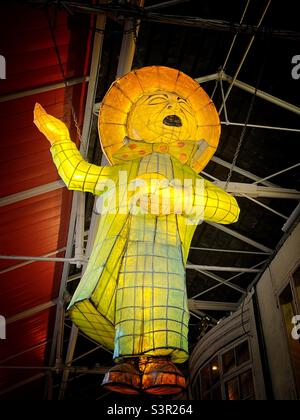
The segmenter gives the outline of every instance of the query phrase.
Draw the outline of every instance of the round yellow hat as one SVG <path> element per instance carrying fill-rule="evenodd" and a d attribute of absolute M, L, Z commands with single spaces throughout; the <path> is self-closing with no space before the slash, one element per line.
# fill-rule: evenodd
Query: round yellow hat
<path fill-rule="evenodd" d="M 211 99 L 197 82 L 180 71 L 162 66 L 151 66 L 132 71 L 114 82 L 105 96 L 100 109 L 98 125 L 100 140 L 103 151 L 111 164 L 119 163 L 120 151 L 128 142 L 132 142 L 131 149 L 141 144 L 145 145 L 145 151 L 152 147 L 159 152 L 171 153 L 184 163 L 188 164 L 198 173 L 205 167 L 215 152 L 218 145 L 221 129 L 219 116 Z M 136 154 L 126 153 L 127 159 L 136 159 Z M 188 153 L 182 153 L 186 150 L 192 150 L 192 155 Z"/>

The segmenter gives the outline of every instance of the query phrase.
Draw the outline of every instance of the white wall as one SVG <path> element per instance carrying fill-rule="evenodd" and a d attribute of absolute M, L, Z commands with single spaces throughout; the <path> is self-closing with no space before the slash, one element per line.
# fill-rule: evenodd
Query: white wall
<path fill-rule="evenodd" d="M 227 318 L 221 321 L 218 325 L 213 328 L 199 341 L 192 354 L 190 360 L 190 365 L 191 385 L 196 381 L 200 382 L 200 369 L 215 355 L 219 352 L 231 348 L 248 338 L 251 356 L 251 364 L 255 388 L 256 400 L 265 400 L 266 396 L 260 356 L 259 352 L 258 339 L 256 331 L 255 317 L 252 302 L 252 296 L 250 293 L 244 304 L 237 311 Z M 200 397 L 194 392 L 192 394 L 195 399 Z"/>
<path fill-rule="evenodd" d="M 275 399 L 280 400 L 290 400 L 296 398 L 296 394 L 286 335 L 278 302 L 278 296 L 287 285 L 294 271 L 300 264 L 300 223 L 285 243 L 257 285 L 258 298 L 269 363 L 270 368 Z"/>

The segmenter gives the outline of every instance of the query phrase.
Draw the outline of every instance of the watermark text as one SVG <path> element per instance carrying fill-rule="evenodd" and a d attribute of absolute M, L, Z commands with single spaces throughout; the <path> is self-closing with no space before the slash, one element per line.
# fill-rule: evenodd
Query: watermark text
<path fill-rule="evenodd" d="M 5 317 L 0 315 L 0 340 L 5 340 L 6 338 L 6 321 Z"/>
<path fill-rule="evenodd" d="M 6 79 L 6 60 L 4 56 L 2 55 L 0 55 L 0 79 Z"/>
<path fill-rule="evenodd" d="M 292 78 L 295 80 L 299 80 L 300 78 L 300 55 L 295 55 L 292 59 L 292 63 L 294 66 L 292 70 Z"/>
<path fill-rule="evenodd" d="M 295 340 L 300 340 L 300 315 L 296 315 L 292 320 L 292 325 L 293 323 L 294 327 L 292 331 L 292 338 Z"/>
<path fill-rule="evenodd" d="M 192 224 L 198 224 L 203 221 L 204 213 L 204 179 L 176 179 L 170 180 L 158 174 L 146 174 L 129 181 L 127 171 L 120 171 L 117 183 L 110 179 L 106 179 L 97 184 L 96 191 L 102 193 L 97 200 L 96 205 L 97 213 L 102 215 L 131 214 L 137 216 L 146 215 L 165 216 L 173 214 L 182 215 L 187 218 L 187 223 Z"/>

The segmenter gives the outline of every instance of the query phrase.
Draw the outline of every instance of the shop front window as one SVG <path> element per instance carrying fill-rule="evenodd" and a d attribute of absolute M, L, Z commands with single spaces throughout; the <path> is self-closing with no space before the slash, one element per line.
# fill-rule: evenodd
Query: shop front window
<path fill-rule="evenodd" d="M 300 334 L 297 333 L 297 321 L 300 316 L 300 269 L 298 269 L 293 276 L 293 281 L 289 283 L 287 287 L 284 289 L 279 298 L 283 319 L 285 329 L 287 338 L 295 382 L 298 397 L 300 397 Z"/>
<path fill-rule="evenodd" d="M 255 400 L 255 395 L 253 377 L 251 366 L 252 365 L 248 340 L 247 339 L 224 353 L 220 353 L 202 368 L 200 372 L 201 382 L 201 399 L 204 400 L 214 401 L 219 400 Z"/>

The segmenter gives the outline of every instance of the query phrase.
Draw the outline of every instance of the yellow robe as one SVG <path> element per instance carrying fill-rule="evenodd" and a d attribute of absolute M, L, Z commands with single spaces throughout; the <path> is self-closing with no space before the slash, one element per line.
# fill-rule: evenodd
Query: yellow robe
<path fill-rule="evenodd" d="M 148 214 L 135 215 L 128 209 L 123 208 L 123 186 L 135 179 L 159 176 L 170 181 L 191 179 L 194 185 L 201 178 L 189 167 L 168 154 L 154 153 L 143 158 L 110 167 L 101 167 L 85 162 L 74 144 L 69 139 L 54 144 L 51 148 L 52 155 L 61 177 L 69 189 L 90 192 L 96 195 L 103 194 L 103 183 L 110 178 L 117 186 L 117 195 L 121 195 L 120 206 L 112 199 L 109 203 L 109 211 L 101 217 L 92 253 L 86 270 L 68 308 L 71 319 L 84 333 L 109 349 L 114 350 L 114 359 L 118 360 L 125 357 L 152 356 L 168 356 L 176 363 L 182 363 L 188 359 L 188 324 L 189 320 L 185 276 L 185 268 L 191 241 L 199 219 L 191 221 L 191 216 L 184 214 L 177 214 L 173 211 L 163 215 Z M 198 197 L 194 188 L 192 202 L 203 200 L 204 210 L 203 219 L 224 224 L 233 223 L 238 219 L 239 208 L 234 198 L 213 184 L 204 180 L 204 196 Z M 127 178 L 119 175 L 120 171 L 127 174 Z"/>

